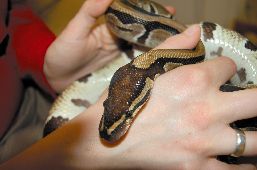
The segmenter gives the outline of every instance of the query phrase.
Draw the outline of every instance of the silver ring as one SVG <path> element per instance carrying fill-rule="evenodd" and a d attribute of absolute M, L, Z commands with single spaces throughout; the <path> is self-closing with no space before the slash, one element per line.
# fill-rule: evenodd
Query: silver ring
<path fill-rule="evenodd" d="M 235 157 L 239 157 L 243 155 L 245 148 L 246 143 L 246 139 L 244 131 L 239 129 L 234 129 L 236 133 L 236 147 L 234 153 L 231 154 L 231 156 Z"/>

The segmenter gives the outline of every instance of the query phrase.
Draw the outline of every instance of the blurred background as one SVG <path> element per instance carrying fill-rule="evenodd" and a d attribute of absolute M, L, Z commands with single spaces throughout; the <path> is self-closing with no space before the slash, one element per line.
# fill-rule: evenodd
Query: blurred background
<path fill-rule="evenodd" d="M 161 3 L 165 5 L 171 5 L 175 7 L 177 11 L 175 18 L 179 21 L 185 24 L 189 24 L 198 23 L 201 21 L 210 21 L 218 23 L 223 26 L 232 29 L 236 30 L 242 34 L 246 35 L 253 42 L 257 45 L 257 0 L 191 0 L 154 0 L 157 2 Z M 57 36 L 75 14 L 85 0 L 22 0 L 16 0 L 19 1 L 24 1 L 30 5 L 34 10 L 46 23 Z"/>

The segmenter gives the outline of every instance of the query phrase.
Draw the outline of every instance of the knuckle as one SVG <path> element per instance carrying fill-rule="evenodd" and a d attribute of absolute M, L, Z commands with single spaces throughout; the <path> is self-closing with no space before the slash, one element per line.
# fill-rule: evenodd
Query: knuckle
<path fill-rule="evenodd" d="M 196 80 L 197 82 L 206 83 L 210 82 L 210 74 L 208 70 L 209 69 L 207 69 L 203 67 L 194 67 L 193 71 L 192 72 L 192 80 Z"/>
<path fill-rule="evenodd" d="M 176 89 L 177 92 L 189 91 L 193 93 L 197 93 L 202 90 L 206 89 L 210 86 L 211 82 L 211 76 L 207 68 L 192 65 L 184 66 L 176 69 L 173 71 L 163 75 L 159 77 L 155 83 L 155 87 L 156 86 L 160 87 L 158 88 L 165 87 L 166 87 L 167 84 L 169 88 L 174 87 L 171 89 Z"/>
<path fill-rule="evenodd" d="M 229 67 L 235 72 L 236 72 L 237 66 L 236 64 L 231 58 L 227 57 L 219 57 L 218 59 L 222 60 L 222 64 L 223 63 L 227 66 L 225 67 Z"/>
<path fill-rule="evenodd" d="M 202 131 L 206 129 L 210 126 L 213 121 L 212 114 L 210 114 L 211 110 L 209 104 L 204 102 L 195 102 L 191 104 L 191 107 L 189 107 L 189 112 L 187 112 L 191 114 L 188 114 L 188 121 L 187 119 L 188 124 L 192 126 L 195 130 Z M 195 116 L 192 116 L 193 115 Z"/>
<path fill-rule="evenodd" d="M 185 81 L 192 86 L 197 87 L 201 87 L 201 86 L 205 87 L 205 86 L 209 85 L 209 84 L 211 80 L 210 74 L 208 70 L 206 68 L 202 67 L 194 66 L 195 67 L 191 67 L 185 70 L 184 75 Z"/>

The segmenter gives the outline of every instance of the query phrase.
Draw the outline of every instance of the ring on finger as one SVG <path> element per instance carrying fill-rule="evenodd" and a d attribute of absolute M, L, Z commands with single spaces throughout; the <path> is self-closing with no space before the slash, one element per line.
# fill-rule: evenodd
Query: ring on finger
<path fill-rule="evenodd" d="M 239 157 L 243 155 L 245 148 L 246 143 L 246 139 L 244 131 L 240 129 L 234 129 L 236 133 L 236 146 L 235 151 L 230 155 L 234 157 Z"/>

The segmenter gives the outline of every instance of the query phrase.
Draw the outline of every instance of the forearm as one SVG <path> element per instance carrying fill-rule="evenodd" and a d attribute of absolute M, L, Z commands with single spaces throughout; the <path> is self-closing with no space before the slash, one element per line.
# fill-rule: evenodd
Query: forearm
<path fill-rule="evenodd" d="M 106 149 L 99 139 L 97 131 L 97 126 L 98 122 L 95 122 L 96 117 L 91 115 L 99 114 L 99 109 L 98 105 L 89 109 L 84 115 L 86 115 L 72 121 L 52 134 L 43 139 L 25 151 L 14 158 L 1 165 L 0 169 L 35 169 L 85 169 L 101 167 L 106 167 L 107 160 L 111 157 L 113 152 L 110 151 L 107 155 Z"/>
<path fill-rule="evenodd" d="M 9 170 L 14 169 L 62 169 L 69 169 L 66 167 L 67 161 L 72 160 L 72 155 L 70 152 L 70 159 L 68 154 L 64 152 L 68 152 L 68 148 L 65 144 L 66 141 L 57 138 L 64 135 L 64 133 L 60 131 L 56 131 L 58 132 L 40 141 L 25 151 L 13 158 L 4 163 L 0 166 L 0 169 L 5 169 Z M 66 148 L 64 149 L 61 148 Z"/>

